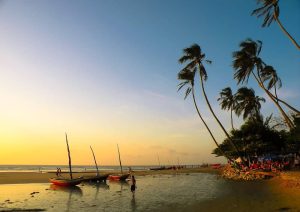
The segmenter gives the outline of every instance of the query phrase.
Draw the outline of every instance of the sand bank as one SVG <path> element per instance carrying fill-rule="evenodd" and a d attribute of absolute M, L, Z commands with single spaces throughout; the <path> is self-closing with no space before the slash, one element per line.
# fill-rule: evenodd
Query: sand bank
<path fill-rule="evenodd" d="M 34 183 L 45 183 L 49 182 L 49 178 L 51 178 L 56 177 L 55 172 L 45 172 L 47 173 L 41 172 L 0 172 L 0 184 L 13 184 Z M 190 169 L 168 170 L 163 170 L 153 171 L 149 170 L 143 171 L 134 171 L 134 175 L 139 176 L 151 175 L 178 174 L 199 173 L 219 173 L 219 170 L 214 169 L 210 168 L 190 168 Z M 77 173 L 73 173 L 73 178 L 84 176 L 95 176 L 97 172 L 81 172 Z M 62 173 L 62 176 L 69 177 L 69 173 Z M 119 173 L 117 172 L 111 172 L 107 173 L 100 173 L 103 174 L 108 174 Z"/>

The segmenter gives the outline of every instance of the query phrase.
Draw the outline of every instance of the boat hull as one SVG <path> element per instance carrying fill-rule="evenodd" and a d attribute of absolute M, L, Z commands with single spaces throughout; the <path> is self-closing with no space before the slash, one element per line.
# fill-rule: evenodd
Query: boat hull
<path fill-rule="evenodd" d="M 151 169 L 149 170 L 156 171 L 160 170 L 164 170 L 168 169 L 164 166 L 160 167 L 149 168 Z"/>
<path fill-rule="evenodd" d="M 123 175 L 109 175 L 108 179 L 111 181 L 124 181 L 128 178 L 130 174 L 125 174 Z"/>
<path fill-rule="evenodd" d="M 83 179 L 83 178 L 70 179 L 56 178 L 50 178 L 49 181 L 53 184 L 59 186 L 75 186 L 81 183 Z"/>
<path fill-rule="evenodd" d="M 104 183 L 109 176 L 108 174 L 106 175 L 94 176 L 90 176 L 84 177 L 83 181 L 86 182 L 101 182 L 103 181 Z"/>

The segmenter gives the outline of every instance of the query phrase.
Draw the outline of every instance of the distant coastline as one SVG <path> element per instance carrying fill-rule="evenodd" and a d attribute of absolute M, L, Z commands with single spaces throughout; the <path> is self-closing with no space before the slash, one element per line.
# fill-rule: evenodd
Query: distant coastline
<path fill-rule="evenodd" d="M 0 172 L 52 172 L 56 171 L 56 170 L 59 166 L 63 172 L 65 172 L 69 171 L 69 169 L 68 165 L 0 165 Z M 72 168 L 74 172 L 94 172 L 95 170 L 95 166 L 91 165 L 73 165 Z M 124 170 L 127 171 L 130 166 L 133 170 L 140 171 L 149 170 L 149 169 L 154 167 L 158 167 L 158 165 L 124 165 Z M 120 169 L 119 165 L 102 165 L 104 166 L 99 166 L 99 170 L 102 171 L 117 171 Z M 189 168 L 198 168 L 202 166 L 203 165 L 183 165 L 184 167 Z M 167 167 L 174 166 L 172 165 L 164 165 Z"/>

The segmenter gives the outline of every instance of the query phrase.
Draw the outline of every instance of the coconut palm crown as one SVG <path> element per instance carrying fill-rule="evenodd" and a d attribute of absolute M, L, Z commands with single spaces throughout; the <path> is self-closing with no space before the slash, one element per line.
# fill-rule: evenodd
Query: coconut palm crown
<path fill-rule="evenodd" d="M 255 92 L 252 88 L 242 87 L 241 88 L 240 87 L 235 95 L 235 98 L 237 102 L 235 109 L 235 111 L 238 116 L 243 115 L 243 119 L 245 120 L 248 118 L 253 117 L 251 118 L 256 118 L 260 117 L 261 102 L 265 102 L 265 99 L 261 97 L 257 96 L 255 96 Z"/>
<path fill-rule="evenodd" d="M 255 15 L 259 18 L 260 17 L 265 16 L 264 19 L 262 26 L 263 27 L 270 26 L 270 24 L 274 21 L 276 21 L 275 17 L 279 18 L 279 6 L 278 4 L 279 0 L 257 0 L 258 4 L 262 4 L 262 6 L 254 10 L 253 11 L 251 15 Z"/>
<path fill-rule="evenodd" d="M 218 98 L 218 101 L 220 101 L 221 108 L 224 110 L 230 110 L 231 114 L 231 121 L 232 129 L 234 129 L 233 122 L 233 112 L 235 108 L 236 104 L 236 99 L 235 99 L 231 89 L 230 87 L 227 87 L 223 89 L 222 90 L 220 93 L 220 98 Z"/>
<path fill-rule="evenodd" d="M 233 64 L 233 68 L 236 70 L 234 74 L 234 78 L 238 81 L 238 84 L 246 82 L 247 83 L 250 76 L 253 71 L 254 71 L 255 67 L 259 67 L 258 68 L 262 67 L 262 61 L 260 57 L 259 56 L 262 46 L 262 42 L 258 40 L 257 42 L 254 41 L 250 39 L 247 39 L 239 44 L 241 49 L 242 50 L 233 52 L 233 57 L 234 59 Z"/>
<path fill-rule="evenodd" d="M 197 65 L 199 65 L 199 72 L 202 79 L 206 81 L 207 79 L 207 73 L 205 68 L 202 63 L 203 61 L 209 64 L 211 64 L 211 61 L 209 60 L 205 60 L 205 54 L 202 53 L 201 47 L 197 44 L 194 44 L 189 47 L 184 49 L 183 50 L 184 55 L 177 61 L 182 64 L 188 62 L 184 69 L 191 69 L 198 68 Z"/>
<path fill-rule="evenodd" d="M 194 85 L 194 79 L 196 71 L 196 69 L 193 69 L 192 71 L 188 69 L 184 69 L 180 71 L 177 76 L 178 76 L 178 79 L 183 81 L 178 86 L 178 91 L 182 89 L 183 87 L 187 85 L 191 85 L 191 87 L 188 87 L 185 92 L 185 96 L 184 99 L 186 99 L 192 90 L 192 88 Z"/>
<path fill-rule="evenodd" d="M 255 15 L 259 18 L 263 16 L 264 16 L 264 21 L 263 19 L 262 27 L 268 27 L 275 21 L 277 22 L 280 28 L 284 33 L 296 47 L 299 51 L 300 50 L 300 46 L 296 41 L 289 33 L 285 28 L 281 22 L 279 18 L 280 13 L 279 4 L 279 0 L 257 0 L 257 3 L 261 5 L 260 7 L 254 10 L 253 10 L 251 15 Z"/>

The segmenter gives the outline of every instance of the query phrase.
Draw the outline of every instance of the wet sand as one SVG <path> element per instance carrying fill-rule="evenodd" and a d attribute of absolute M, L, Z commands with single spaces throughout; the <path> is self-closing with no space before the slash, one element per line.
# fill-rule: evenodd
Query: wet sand
<path fill-rule="evenodd" d="M 45 183 L 49 182 L 49 178 L 51 178 L 56 177 L 56 176 L 55 172 L 4 172 L 0 172 L 0 184 L 12 184 L 35 183 Z M 154 171 L 150 170 L 142 171 L 134 171 L 134 175 L 138 176 L 155 175 L 163 175 L 186 173 L 184 174 L 193 173 L 213 173 L 218 174 L 219 172 L 220 171 L 215 169 L 207 167 L 209 168 L 192 168 L 188 169 L 170 170 L 162 170 Z M 73 178 L 84 176 L 95 176 L 97 172 L 76 172 L 78 173 L 73 173 Z M 62 173 L 63 178 L 64 177 L 69 178 L 69 174 L 67 173 Z M 99 173 L 102 174 L 111 174 L 120 173 L 118 172 L 108 172 L 104 173 Z"/>
<path fill-rule="evenodd" d="M 186 208 L 186 211 L 220 211 L 224 212 L 229 211 L 282 211 L 300 212 L 300 170 L 296 171 L 289 171 L 280 173 L 279 175 L 271 179 L 266 180 L 248 181 L 240 181 L 228 180 L 224 189 L 228 193 L 220 198 L 212 199 L 195 204 Z"/>
<path fill-rule="evenodd" d="M 219 171 L 211 168 L 198 168 L 196 169 L 182 169 L 177 171 L 173 170 L 147 171 L 136 171 L 137 181 L 137 189 L 136 196 L 133 200 L 130 190 L 130 183 L 107 182 L 109 184 L 92 184 L 84 183 L 71 189 L 56 187 L 48 182 L 48 178 L 55 176 L 55 173 L 28 173 L 22 172 L 0 173 L 0 191 L 0 211 L 5 211 L 10 210 L 14 211 L 30 209 L 38 209 L 50 211 L 78 211 L 78 208 L 85 211 L 174 211 L 220 211 L 224 212 L 229 211 L 300 211 L 300 171 L 294 171 L 284 172 L 271 180 L 243 181 L 226 180 L 218 176 Z M 75 173 L 74 176 L 91 175 L 96 173 Z M 62 175 L 68 176 L 67 172 Z"/>

